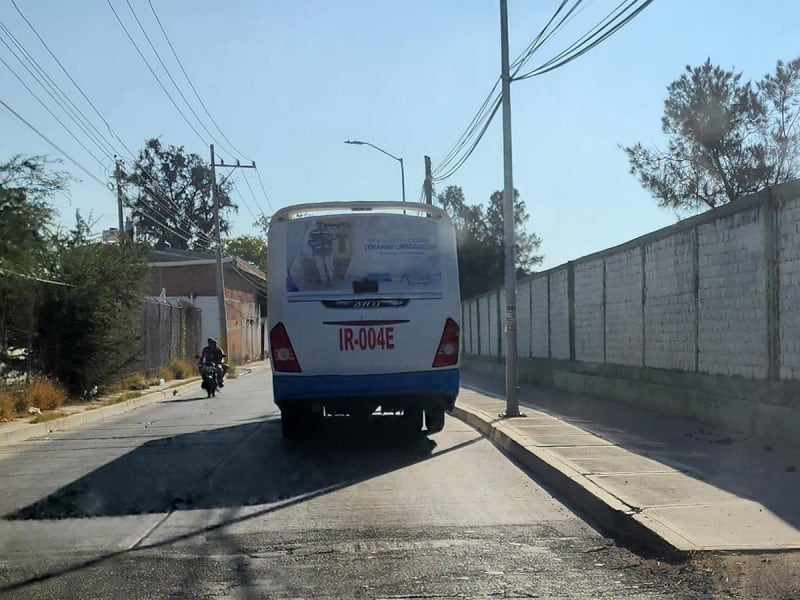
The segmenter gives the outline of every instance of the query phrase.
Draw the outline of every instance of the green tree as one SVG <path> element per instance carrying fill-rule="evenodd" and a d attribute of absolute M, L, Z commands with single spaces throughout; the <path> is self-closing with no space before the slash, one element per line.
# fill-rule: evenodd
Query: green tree
<path fill-rule="evenodd" d="M 92 387 L 113 381 L 135 358 L 142 300 L 148 276 L 147 258 L 148 248 L 145 244 L 126 241 L 116 244 L 87 243 L 81 222 L 69 236 L 57 239 L 53 273 L 65 286 L 47 286 L 41 306 L 36 351 L 42 370 L 55 376 L 74 393 L 80 393 Z"/>
<path fill-rule="evenodd" d="M 767 75 L 755 84 L 742 81 L 742 74 L 716 67 L 709 59 L 699 67 L 687 66 L 685 72 L 669 86 L 662 119 L 662 131 L 668 137 L 666 150 L 645 147 L 640 143 L 623 148 L 629 159 L 631 171 L 659 202 L 659 206 L 680 210 L 694 210 L 708 207 L 713 208 L 743 195 L 798 177 L 798 144 L 800 133 L 800 58 L 785 65 L 779 61 L 774 75 Z"/>
<path fill-rule="evenodd" d="M 167 244 L 177 249 L 208 249 L 208 237 L 214 237 L 214 209 L 211 192 L 211 166 L 198 155 L 186 152 L 183 146 L 169 146 L 164 148 L 159 139 L 153 138 L 146 142 L 130 172 L 124 175 L 124 179 L 135 187 L 137 193 L 125 203 L 132 209 L 137 230 L 143 240 L 155 245 Z M 239 209 L 230 199 L 231 186 L 229 182 L 218 183 L 218 197 L 220 209 L 220 235 L 228 233 L 231 225 L 226 215 Z"/>
<path fill-rule="evenodd" d="M 462 189 L 457 186 L 450 186 L 435 197 L 453 220 L 456 230 L 460 285 L 462 298 L 469 298 L 502 285 L 504 280 L 504 230 L 502 212 L 502 192 L 497 191 L 491 195 L 488 207 L 467 204 Z M 529 218 L 524 202 L 515 189 L 515 262 L 518 275 L 527 273 L 543 260 L 543 256 L 536 254 L 541 244 L 541 238 L 526 230 L 525 226 Z"/>
<path fill-rule="evenodd" d="M 243 235 L 238 237 L 230 238 L 224 242 L 225 252 L 231 255 L 237 256 L 251 263 L 266 273 L 267 267 L 268 250 L 266 241 L 262 237 L 258 236 Z"/>
<path fill-rule="evenodd" d="M 47 269 L 50 233 L 55 212 L 49 201 L 51 196 L 66 189 L 67 176 L 50 168 L 52 163 L 42 156 L 27 157 L 16 156 L 0 165 L 0 362 L 12 368 L 21 366 L 13 364 L 31 357 L 29 352 L 22 354 L 16 351 L 31 348 L 36 327 L 37 308 L 45 281 L 51 276 Z"/>

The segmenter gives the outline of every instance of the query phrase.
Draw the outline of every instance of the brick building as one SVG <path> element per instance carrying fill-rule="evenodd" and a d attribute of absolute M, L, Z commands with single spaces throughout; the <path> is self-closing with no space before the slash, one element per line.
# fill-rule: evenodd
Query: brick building
<path fill-rule="evenodd" d="M 167 248 L 151 250 L 149 257 L 150 277 L 150 293 L 163 299 L 188 301 L 201 310 L 201 339 L 203 344 L 208 337 L 220 338 L 219 317 L 219 306 L 216 289 L 216 255 Z M 224 289 L 228 337 L 226 351 L 230 362 L 241 363 L 260 358 L 264 352 L 263 322 L 259 300 L 259 290 L 266 290 L 266 274 L 250 263 L 234 256 L 223 256 Z"/>

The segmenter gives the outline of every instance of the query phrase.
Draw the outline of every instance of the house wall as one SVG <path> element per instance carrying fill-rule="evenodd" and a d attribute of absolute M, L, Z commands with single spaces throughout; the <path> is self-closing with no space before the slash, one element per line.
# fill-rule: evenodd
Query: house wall
<path fill-rule="evenodd" d="M 219 308 L 216 290 L 216 264 L 201 264 L 164 267 L 151 267 L 151 293 L 157 296 L 164 290 L 168 299 L 189 301 L 201 310 L 201 335 L 197 343 L 197 354 L 205 345 L 208 337 L 220 338 L 219 319 Z M 228 338 L 225 350 L 229 361 L 239 364 L 261 358 L 262 341 L 261 314 L 257 295 L 252 284 L 247 281 L 238 273 L 227 265 L 224 274 Z"/>

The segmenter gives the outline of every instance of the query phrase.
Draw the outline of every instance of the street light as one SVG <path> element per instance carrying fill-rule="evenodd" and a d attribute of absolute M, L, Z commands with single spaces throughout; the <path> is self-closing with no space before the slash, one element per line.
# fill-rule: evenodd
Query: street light
<path fill-rule="evenodd" d="M 357 140 L 347 140 L 343 143 L 355 145 L 367 145 L 392 158 L 399 161 L 401 169 L 402 197 L 402 201 L 406 202 L 405 193 L 404 168 L 403 158 L 397 157 L 374 145 L 368 142 L 361 141 Z"/>

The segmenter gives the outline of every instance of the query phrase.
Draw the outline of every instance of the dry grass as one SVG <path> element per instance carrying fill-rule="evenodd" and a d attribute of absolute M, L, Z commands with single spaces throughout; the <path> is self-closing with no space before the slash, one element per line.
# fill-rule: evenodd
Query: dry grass
<path fill-rule="evenodd" d="M 174 360 L 168 365 L 167 369 L 171 372 L 173 376 L 172 378 L 180 380 L 190 378 L 195 372 L 197 367 L 184 360 Z"/>
<path fill-rule="evenodd" d="M 29 422 L 33 424 L 46 422 L 55 420 L 64 417 L 68 416 L 68 413 L 61 411 L 54 411 L 36 415 L 33 419 Z"/>
<path fill-rule="evenodd" d="M 59 385 L 45 378 L 38 377 L 33 379 L 30 385 L 21 392 L 27 397 L 26 402 L 28 405 L 25 410 L 31 406 L 44 410 L 54 410 L 64 405 L 68 398 L 66 391 Z"/>
<path fill-rule="evenodd" d="M 19 417 L 28 416 L 30 408 L 37 408 L 42 411 L 53 411 L 63 406 L 68 401 L 68 395 L 62 387 L 45 377 L 35 377 L 28 383 L 11 386 L 4 390 L 0 391 L 0 420 L 9 421 Z"/>
<path fill-rule="evenodd" d="M 2 391 L 0 394 L 0 421 L 9 421 L 16 418 L 15 401 L 13 393 L 6 391 Z"/>
<path fill-rule="evenodd" d="M 140 397 L 144 394 L 138 391 L 129 391 L 124 393 L 117 399 L 116 399 L 114 403 L 119 402 L 125 401 L 131 399 Z"/>
<path fill-rule="evenodd" d="M 226 376 L 227 377 L 231 379 L 236 379 L 238 376 L 238 370 L 236 364 L 232 363 L 228 363 L 228 367 L 227 371 Z"/>
<path fill-rule="evenodd" d="M 144 375 L 140 373 L 136 373 L 123 378 L 116 387 L 120 390 L 146 390 L 149 386 L 148 381 Z"/>

